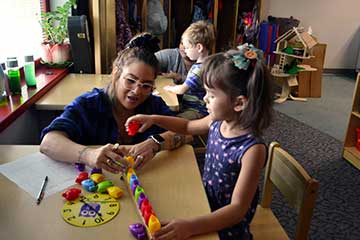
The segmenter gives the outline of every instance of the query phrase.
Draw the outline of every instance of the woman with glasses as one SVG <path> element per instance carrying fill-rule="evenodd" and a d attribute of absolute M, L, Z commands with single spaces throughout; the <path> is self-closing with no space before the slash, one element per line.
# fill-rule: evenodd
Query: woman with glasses
<path fill-rule="evenodd" d="M 124 125 L 128 117 L 141 113 L 148 114 L 174 115 L 160 97 L 151 94 L 154 88 L 154 82 L 158 72 L 158 61 L 153 53 L 159 50 L 158 44 L 159 40 L 147 32 L 136 36 L 129 42 L 124 50 L 120 51 L 113 63 L 112 80 L 105 90 L 95 88 L 90 92 L 85 93 L 75 99 L 72 103 L 65 107 L 64 112 L 50 123 L 42 132 L 41 136 L 42 140 L 40 147 L 41 152 L 56 160 L 85 164 L 91 167 L 102 168 L 113 173 L 118 173 L 128 166 L 123 157 L 131 154 L 136 160 L 136 168 L 151 158 L 159 151 L 163 149 L 172 149 L 192 140 L 191 135 L 187 137 L 170 132 L 166 132 L 158 127 L 154 127 L 143 133 L 138 133 L 133 136 L 129 136 Z M 118 145 L 135 145 L 128 150 Z M 101 145 L 96 148 L 89 148 L 88 145 Z"/>

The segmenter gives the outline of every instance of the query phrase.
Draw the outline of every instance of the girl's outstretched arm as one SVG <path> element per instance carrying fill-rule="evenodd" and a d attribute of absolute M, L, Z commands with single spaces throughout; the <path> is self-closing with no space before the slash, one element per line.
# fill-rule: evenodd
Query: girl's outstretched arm
<path fill-rule="evenodd" d="M 202 216 L 185 220 L 183 219 L 176 219 L 164 224 L 162 228 L 154 234 L 154 240 L 183 240 L 195 235 L 199 235 L 218 231 L 234 225 L 235 224 L 240 222 L 244 217 L 250 206 L 259 182 L 261 171 L 264 165 L 266 157 L 266 150 L 265 146 L 261 144 L 257 144 L 247 150 L 242 159 L 242 168 L 232 195 L 231 203 L 209 214 Z"/>
<path fill-rule="evenodd" d="M 159 115 L 148 115 L 138 114 L 127 119 L 125 125 L 127 129 L 130 121 L 135 121 L 140 122 L 141 126 L 138 131 L 143 132 L 154 124 L 167 130 L 187 135 L 187 134 L 192 135 L 200 135 L 205 134 L 208 132 L 211 121 L 211 118 L 208 116 L 201 119 L 194 120 L 190 120 L 182 118 Z"/>

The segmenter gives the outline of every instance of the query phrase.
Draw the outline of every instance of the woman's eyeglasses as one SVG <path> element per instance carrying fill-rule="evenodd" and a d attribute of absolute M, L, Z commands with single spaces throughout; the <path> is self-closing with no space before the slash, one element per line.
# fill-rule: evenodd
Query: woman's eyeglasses
<path fill-rule="evenodd" d="M 133 90 L 137 87 L 139 87 L 142 91 L 147 92 L 151 92 L 153 90 L 154 86 L 152 83 L 142 83 L 137 80 L 136 80 L 129 78 L 123 78 L 124 87 L 129 90 Z"/>

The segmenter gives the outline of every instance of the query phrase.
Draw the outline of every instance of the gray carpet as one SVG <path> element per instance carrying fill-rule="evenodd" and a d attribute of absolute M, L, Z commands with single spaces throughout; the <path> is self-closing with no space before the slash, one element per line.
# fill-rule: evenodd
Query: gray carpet
<path fill-rule="evenodd" d="M 341 158 L 342 150 L 342 142 L 329 135 L 276 111 L 274 121 L 272 125 L 265 133 L 265 139 L 267 143 L 274 141 L 278 141 L 284 149 L 294 156 L 310 175 L 319 181 L 320 186 L 312 220 L 309 238 L 319 240 L 339 239 L 356 240 L 360 239 L 360 171 Z M 272 209 L 288 233 L 292 240 L 294 237 L 296 218 L 295 212 L 283 201 L 280 193 L 275 192 L 272 204 Z M 201 173 L 203 166 L 203 156 L 197 155 Z"/>
<path fill-rule="evenodd" d="M 354 167 L 342 158 L 342 142 L 318 130 L 276 111 L 274 122 L 271 127 L 266 131 L 265 136 L 268 143 L 272 141 L 278 141 L 284 149 L 294 156 L 310 175 L 318 180 L 320 185 L 312 222 L 310 233 L 310 239 L 360 239 L 360 171 Z M 279 192 L 274 198 L 272 207 L 275 213 L 293 239 L 295 228 L 295 214 L 281 199 Z"/>

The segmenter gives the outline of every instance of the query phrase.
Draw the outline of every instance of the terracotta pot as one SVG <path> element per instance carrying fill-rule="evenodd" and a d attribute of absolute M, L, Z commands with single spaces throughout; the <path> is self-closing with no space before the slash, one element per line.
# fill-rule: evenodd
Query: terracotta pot
<path fill-rule="evenodd" d="M 43 43 L 41 44 L 42 48 L 42 57 L 41 57 L 44 62 L 54 64 L 63 63 L 71 60 L 70 48 L 70 44 L 66 43 L 62 44 L 55 44 Z"/>

